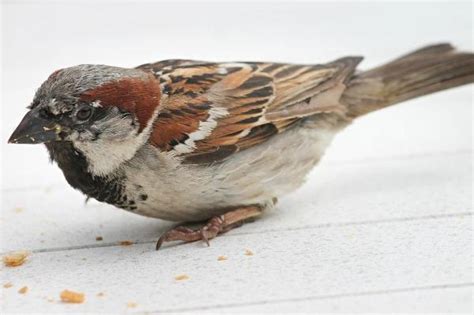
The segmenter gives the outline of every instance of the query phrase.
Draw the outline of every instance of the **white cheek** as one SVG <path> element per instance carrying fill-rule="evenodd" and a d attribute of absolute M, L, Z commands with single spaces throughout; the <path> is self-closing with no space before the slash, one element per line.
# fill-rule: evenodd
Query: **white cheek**
<path fill-rule="evenodd" d="M 143 145 L 137 136 L 132 136 L 119 141 L 113 141 L 106 139 L 98 139 L 94 141 L 73 141 L 74 146 L 86 156 L 89 166 L 89 171 L 93 174 L 99 176 L 103 176 L 107 175 L 119 167 L 122 163 L 131 159 L 139 148 Z"/>
<path fill-rule="evenodd" d="M 125 119 L 118 117 L 106 118 L 101 122 L 97 122 L 93 128 L 97 128 L 103 132 L 97 138 L 89 132 L 79 133 L 71 138 L 75 148 L 84 154 L 88 162 L 88 169 L 93 175 L 100 176 L 107 176 L 125 162 L 133 158 L 138 150 L 147 142 L 151 132 L 151 127 L 158 114 L 158 109 L 157 109 L 142 132 L 138 133 L 138 124 L 132 124 L 131 119 Z"/>

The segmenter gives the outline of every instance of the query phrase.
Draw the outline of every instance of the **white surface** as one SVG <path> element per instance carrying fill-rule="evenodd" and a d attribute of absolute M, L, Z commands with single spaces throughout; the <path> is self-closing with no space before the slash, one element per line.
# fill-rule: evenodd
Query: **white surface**
<path fill-rule="evenodd" d="M 83 195 L 68 187 L 56 166 L 48 164 L 46 150 L 40 146 L 6 145 L 6 139 L 19 121 L 39 84 L 55 69 L 81 63 L 100 63 L 129 66 L 161 59 L 182 57 L 209 60 L 269 60 L 309 63 L 327 61 L 344 55 L 359 54 L 367 56 L 361 68 L 367 68 L 427 43 L 449 41 L 464 49 L 472 49 L 471 3 L 338 3 L 154 4 L 77 2 L 72 3 L 13 1 L 3 3 L 2 115 L 1 138 L 2 177 L 1 250 L 28 249 L 35 252 L 24 266 L 12 269 L 1 266 L 1 284 L 11 281 L 15 287 L 2 290 L 2 311 L 43 312 L 197 311 L 208 312 L 472 312 L 472 87 L 463 87 L 411 101 L 362 118 L 338 136 L 321 164 L 311 173 L 305 187 L 281 200 L 276 210 L 258 221 L 219 237 L 207 248 L 198 243 L 164 248 L 159 253 L 153 250 L 155 238 L 171 224 L 144 218 L 92 201 L 85 207 Z M 67 305 L 57 302 L 59 292 L 66 288 L 85 292 L 88 300 L 82 305 Z M 178 284 L 173 277 L 183 272 L 191 278 Z M 116 245 L 124 239 L 140 243 L 126 248 Z M 24 296 L 16 292 L 25 284 L 31 290 Z M 256 253 L 253 257 L 242 255 L 247 247 Z M 137 302 L 138 308 L 127 309 L 126 302 Z M 228 255 L 228 261 L 217 261 L 218 255 Z M 97 292 L 106 292 L 103 298 L 95 297 Z M 95 240 L 96 235 L 105 238 L 100 242 Z"/>
<path fill-rule="evenodd" d="M 226 236 L 214 240 L 210 248 L 197 244 L 169 247 L 160 252 L 154 251 L 151 243 L 132 246 L 58 251 L 34 254 L 31 262 L 15 269 L 4 269 L 4 281 L 15 283 L 16 287 L 5 290 L 5 309 L 29 312 L 44 306 L 56 311 L 76 310 L 89 311 L 104 309 L 111 312 L 122 311 L 128 301 L 134 301 L 141 307 L 136 310 L 163 312 L 175 310 L 212 309 L 217 311 L 220 306 L 239 305 L 297 299 L 370 292 L 408 290 L 414 288 L 442 285 L 458 285 L 468 282 L 472 272 L 470 261 L 471 240 L 467 237 L 472 231 L 470 215 L 458 215 L 453 217 L 371 224 L 359 224 L 331 227 L 288 229 Z M 43 297 L 57 298 L 58 293 L 66 288 L 78 290 L 87 294 L 90 299 L 79 308 L 61 303 L 48 304 Z M 25 296 L 18 296 L 17 289 L 27 284 L 31 291 Z M 180 274 L 186 274 L 191 278 L 180 282 L 173 278 Z M 253 257 L 244 255 L 245 248 L 250 248 L 254 253 Z M 100 298 L 94 297 L 99 292 L 105 292 L 108 297 Z M 229 256 L 227 261 L 217 261 L 219 255 Z M 458 309 L 467 307 L 465 302 L 460 304 Z"/>
<path fill-rule="evenodd" d="M 472 304 L 466 303 L 472 298 L 473 292 L 470 284 L 465 285 L 457 285 L 433 286 L 410 288 L 406 288 L 398 290 L 370 292 L 360 292 L 353 294 L 330 295 L 289 300 L 272 303 L 264 302 L 257 303 L 246 306 L 224 306 L 218 310 L 219 314 L 226 313 L 250 312 L 257 313 L 262 312 L 291 313 L 297 311 L 303 313 L 310 313 L 316 311 L 324 313 L 347 313 L 349 309 L 351 313 L 458 313 L 462 312 L 467 314 L 472 313 Z M 215 313 L 217 310 L 211 308 L 210 310 L 203 310 L 203 313 Z"/>

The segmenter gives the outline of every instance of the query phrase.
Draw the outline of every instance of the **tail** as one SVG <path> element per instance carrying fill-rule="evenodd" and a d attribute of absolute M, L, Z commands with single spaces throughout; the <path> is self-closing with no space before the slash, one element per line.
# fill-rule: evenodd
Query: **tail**
<path fill-rule="evenodd" d="M 410 99 L 458 86 L 474 82 L 474 54 L 470 53 L 457 52 L 450 44 L 440 44 L 422 48 L 374 69 L 354 75 L 349 81 L 347 88 L 341 98 L 341 102 L 347 106 L 349 116 L 358 117 L 373 111 Z"/>

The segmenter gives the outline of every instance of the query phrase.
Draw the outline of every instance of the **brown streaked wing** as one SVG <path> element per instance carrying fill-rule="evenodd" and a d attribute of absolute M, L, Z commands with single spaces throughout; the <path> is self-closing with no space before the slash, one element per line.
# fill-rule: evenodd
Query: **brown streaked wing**
<path fill-rule="evenodd" d="M 159 74 L 163 72 L 167 72 L 171 71 L 177 67 L 181 67 L 192 66 L 200 64 L 204 64 L 208 62 L 194 60 L 178 59 L 171 59 L 167 60 L 163 60 L 158 62 L 152 63 L 143 64 L 135 68 L 146 71 L 150 71 L 156 74 Z"/>
<path fill-rule="evenodd" d="M 169 96 L 162 103 L 163 108 L 156 122 L 150 141 L 162 150 L 171 151 L 184 157 L 185 161 L 191 163 L 210 163 L 220 161 L 237 151 L 245 149 L 265 141 L 274 135 L 285 130 L 303 117 L 312 114 L 331 111 L 332 107 L 316 107 L 313 112 L 304 107 L 304 114 L 300 115 L 302 102 L 307 108 L 311 97 L 340 86 L 353 72 L 356 65 L 360 59 L 347 57 L 325 65 L 296 65 L 269 63 L 221 63 L 223 64 L 183 61 L 170 66 L 169 62 L 161 64 L 169 70 L 160 74 L 163 92 Z M 328 94 L 332 98 L 336 98 L 333 103 L 338 103 L 338 93 Z"/>

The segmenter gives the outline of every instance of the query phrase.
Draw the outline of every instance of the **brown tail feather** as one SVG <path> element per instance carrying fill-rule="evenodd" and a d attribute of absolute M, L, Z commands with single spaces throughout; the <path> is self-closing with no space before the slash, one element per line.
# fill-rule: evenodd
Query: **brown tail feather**
<path fill-rule="evenodd" d="M 349 115 L 354 118 L 382 108 L 410 99 L 450 88 L 474 82 L 474 54 L 458 52 L 449 44 L 440 44 L 422 48 L 374 69 L 354 75 L 341 98 L 341 102 L 347 106 Z"/>

